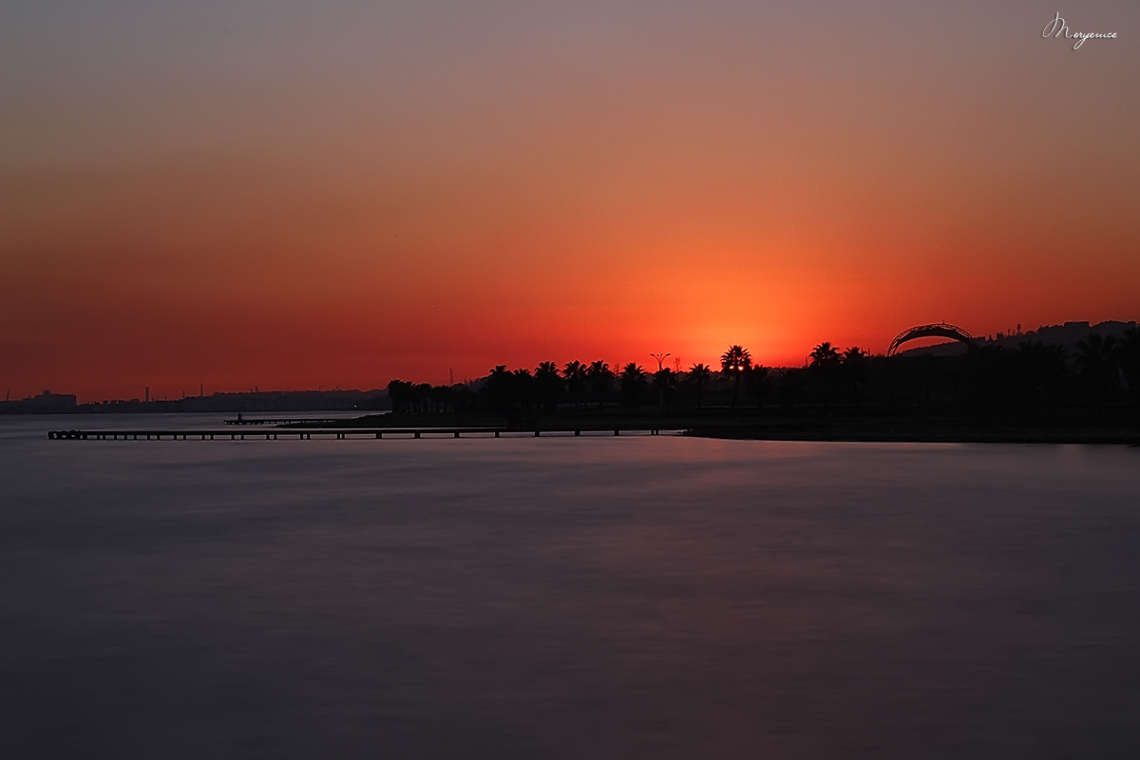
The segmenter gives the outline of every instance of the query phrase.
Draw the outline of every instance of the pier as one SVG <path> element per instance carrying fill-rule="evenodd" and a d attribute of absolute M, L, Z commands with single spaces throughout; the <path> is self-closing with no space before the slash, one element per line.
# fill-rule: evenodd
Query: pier
<path fill-rule="evenodd" d="M 502 427 L 420 427 L 416 428 L 276 428 L 256 431 L 242 430 L 66 430 L 48 431 L 47 437 L 52 440 L 143 441 L 176 440 L 291 440 L 334 439 L 338 440 L 357 439 L 416 439 L 478 437 L 482 438 L 563 437 L 588 437 L 634 435 L 660 436 L 661 428 L 634 427 L 576 428 L 519 430 Z"/>
<path fill-rule="evenodd" d="M 269 419 L 262 418 L 248 419 L 239 418 L 235 419 L 230 419 L 224 420 L 224 424 L 229 425 L 278 425 L 282 426 L 304 424 L 328 424 L 337 422 L 337 420 L 329 418 L 291 418 Z"/>

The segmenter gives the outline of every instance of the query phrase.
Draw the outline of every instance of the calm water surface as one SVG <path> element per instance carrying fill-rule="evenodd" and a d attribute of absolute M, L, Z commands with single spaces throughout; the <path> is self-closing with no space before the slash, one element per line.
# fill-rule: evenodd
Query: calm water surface
<path fill-rule="evenodd" d="M 655 437 L 383 441 L 48 442 L 48 427 L 218 426 L 217 418 L 0 418 L 0 758 L 690 758 L 1140 757 L 1140 450 L 1120 447 L 776 443 Z"/>

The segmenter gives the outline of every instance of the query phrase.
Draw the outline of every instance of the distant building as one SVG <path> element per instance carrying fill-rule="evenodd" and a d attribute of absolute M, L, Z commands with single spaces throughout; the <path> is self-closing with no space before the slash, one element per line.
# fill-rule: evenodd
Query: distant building
<path fill-rule="evenodd" d="M 57 394 L 45 389 L 40 395 L 16 401 L 10 401 L 0 402 L 0 413 L 17 414 L 74 413 L 77 408 L 77 397 L 73 394 Z"/>

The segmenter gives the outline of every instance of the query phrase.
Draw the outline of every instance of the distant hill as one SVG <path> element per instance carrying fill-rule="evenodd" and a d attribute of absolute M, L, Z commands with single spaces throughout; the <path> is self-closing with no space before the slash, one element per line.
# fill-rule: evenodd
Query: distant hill
<path fill-rule="evenodd" d="M 979 346 L 996 346 L 1009 350 L 1017 350 L 1024 342 L 1038 342 L 1050 345 L 1060 345 L 1065 348 L 1067 356 L 1072 357 L 1077 353 L 1077 342 L 1087 339 L 1090 334 L 1097 333 L 1105 337 L 1112 336 L 1121 338 L 1124 332 L 1137 326 L 1137 322 L 1107 321 L 1092 325 L 1087 321 L 1071 321 L 1060 325 L 1041 326 L 1037 330 L 1008 335 L 1001 333 L 991 336 L 977 336 L 976 340 Z M 964 344 L 953 341 L 901 351 L 899 356 L 950 356 L 962 354 L 967 350 Z"/>
<path fill-rule="evenodd" d="M 0 401 L 0 414 L 101 413 L 170 413 L 183 412 L 202 413 L 349 411 L 369 411 L 390 409 L 387 389 L 367 390 L 218 392 L 208 396 L 190 396 L 179 399 L 141 400 L 137 399 L 105 401 L 78 405 L 75 394 L 58 394 L 47 391 L 37 396 L 15 401 Z"/>

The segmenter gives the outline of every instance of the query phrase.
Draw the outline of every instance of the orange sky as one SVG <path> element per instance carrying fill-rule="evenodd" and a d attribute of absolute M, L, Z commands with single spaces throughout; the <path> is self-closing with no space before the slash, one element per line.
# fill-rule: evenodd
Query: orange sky
<path fill-rule="evenodd" d="M 1067 19 L 1076 30 L 1119 32 L 1116 40 L 1090 40 L 1079 50 L 1040 33 L 1058 9 L 1039 2 L 924 8 L 899 1 L 850 7 L 826 2 L 768 8 L 745 2 L 674 3 L 375 3 L 121 3 L 97 13 L 82 3 L 13 3 L 0 11 L 0 387 L 16 398 L 48 388 L 89 399 L 190 393 L 253 388 L 381 387 L 394 377 L 435 383 L 484 375 L 494 364 L 532 367 L 543 359 L 651 363 L 650 352 L 669 351 L 684 363 L 713 362 L 730 343 L 743 343 L 765 365 L 799 364 L 821 340 L 883 352 L 893 335 L 910 325 L 946 320 L 979 334 L 1062 321 L 1140 318 L 1140 165 L 1139 10 L 1131 3 L 1082 3 Z"/>

